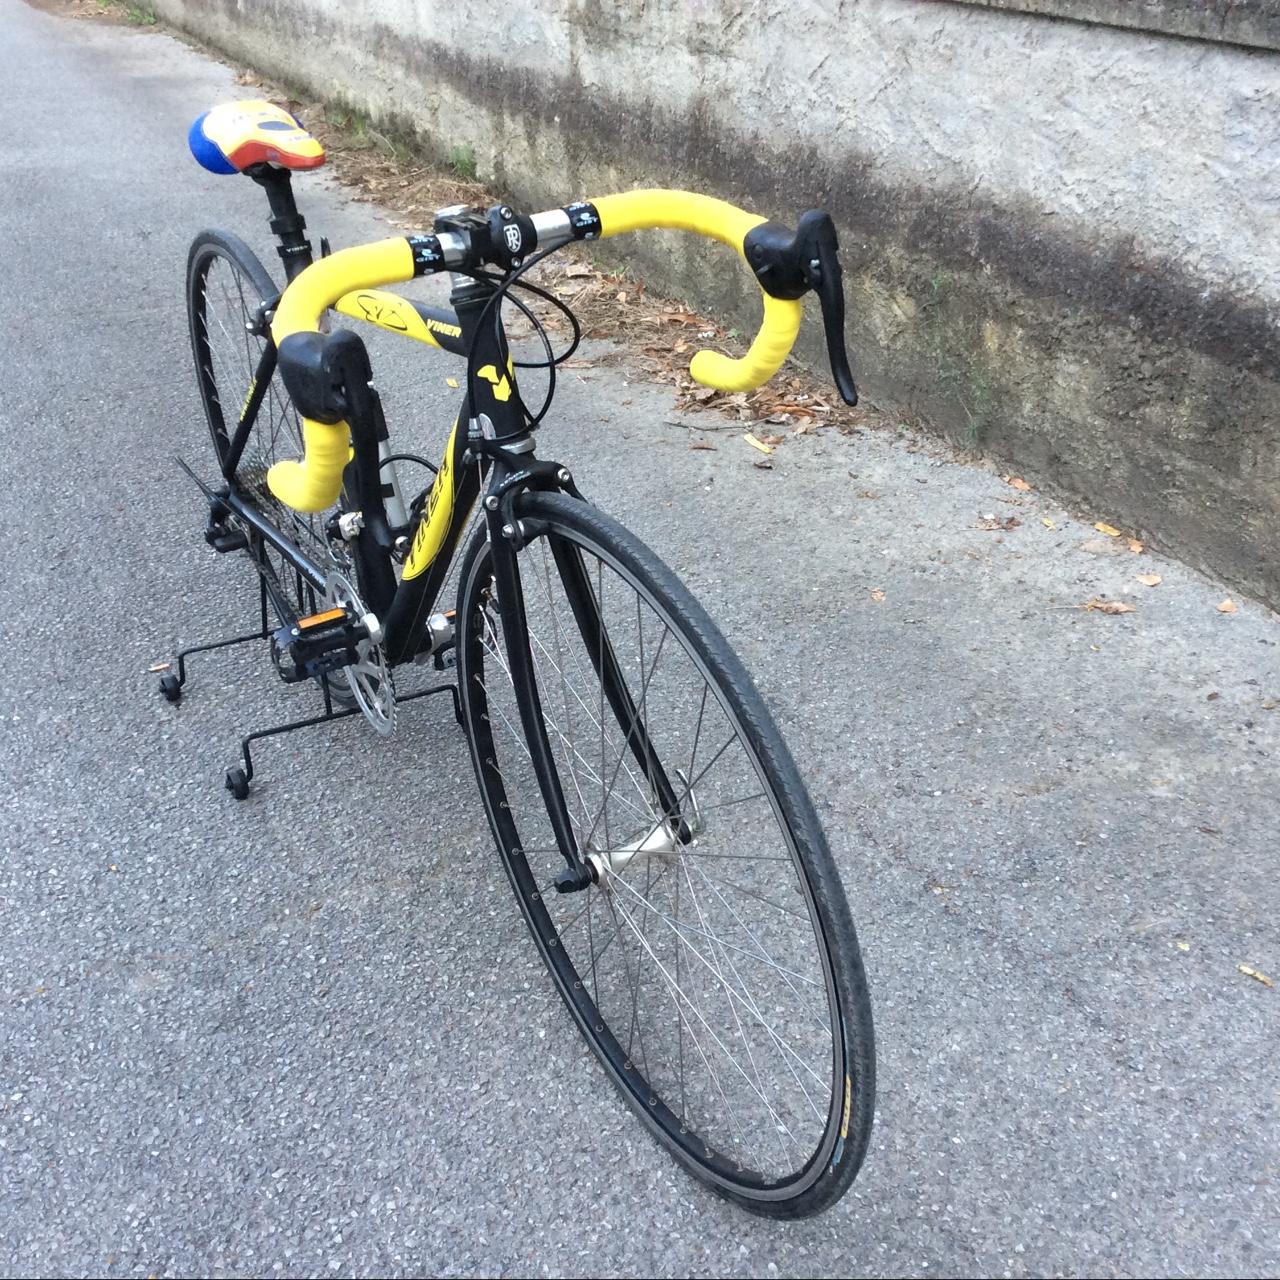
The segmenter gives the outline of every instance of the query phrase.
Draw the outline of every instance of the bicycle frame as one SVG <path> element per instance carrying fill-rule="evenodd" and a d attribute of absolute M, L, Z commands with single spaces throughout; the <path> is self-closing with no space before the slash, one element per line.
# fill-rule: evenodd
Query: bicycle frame
<path fill-rule="evenodd" d="M 459 540 L 480 493 L 479 466 L 465 460 L 471 430 L 457 431 L 457 422 L 479 423 L 467 394 L 451 432 L 424 513 L 413 534 L 399 587 L 395 586 L 389 547 L 370 546 L 367 538 L 357 550 L 365 575 L 382 579 L 381 598 L 366 601 L 385 621 L 384 647 L 393 665 L 416 657 L 425 640 L 424 626 L 449 570 Z M 454 290 L 455 311 L 429 307 L 383 290 L 356 290 L 339 301 L 335 310 L 399 335 L 465 357 L 475 337 L 473 330 L 491 295 L 491 287 L 461 278 Z M 259 330 L 266 341 L 224 458 L 225 505 L 275 549 L 302 578 L 323 592 L 327 570 L 261 515 L 255 506 L 237 493 L 233 477 L 277 366 L 277 352 L 264 317 Z M 375 485 L 364 476 L 361 509 L 367 526 L 385 517 L 383 467 L 376 457 L 377 438 L 387 438 L 375 392 L 361 412 L 354 411 L 350 422 L 355 452 L 366 452 L 361 461 L 379 477 Z M 480 409 L 495 436 L 532 456 L 532 440 L 518 417 L 513 371 L 498 380 L 480 378 L 488 400 Z M 497 335 L 501 351 L 497 367 L 507 363 L 505 336 Z M 367 510 L 371 498 L 376 510 Z"/>
<path fill-rule="evenodd" d="M 526 490 L 557 491 L 581 498 L 568 469 L 538 458 L 516 387 L 515 370 L 500 317 L 490 310 L 497 286 L 483 280 L 455 275 L 451 295 L 452 312 L 427 307 L 381 289 L 357 289 L 339 299 L 335 311 L 466 358 L 476 377 L 471 378 L 417 526 L 394 532 L 387 526 L 379 444 L 389 438 L 363 343 L 352 333 L 341 344 L 352 453 L 345 483 L 354 486 L 362 523 L 354 544 L 361 594 L 382 625 L 381 645 L 392 666 L 413 660 L 429 643 L 427 625 L 482 487 L 499 614 L 522 726 L 556 841 L 567 866 L 556 884 L 565 892 L 586 888 L 592 877 L 575 839 L 541 704 L 524 608 L 517 555 L 527 533 L 516 504 Z M 693 835 L 682 818 L 679 797 L 654 747 L 616 659 L 583 563 L 570 548 L 552 541 L 553 554 L 571 610 L 628 747 L 684 841 Z M 277 551 L 303 581 L 323 592 L 328 574 L 236 491 L 235 470 L 276 368 L 277 352 L 266 317 L 275 303 L 265 306 L 257 327 L 266 342 L 223 462 L 224 491 L 216 499 Z M 411 537 L 398 584 L 391 559 L 397 537 Z M 309 263 L 309 246 L 285 259 L 290 280 Z M 258 567 L 272 596 L 280 596 L 272 567 L 259 558 Z"/>

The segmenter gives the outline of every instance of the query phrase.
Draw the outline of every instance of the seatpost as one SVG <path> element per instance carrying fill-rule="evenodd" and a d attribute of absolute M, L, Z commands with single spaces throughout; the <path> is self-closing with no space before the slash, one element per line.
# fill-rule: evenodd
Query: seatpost
<path fill-rule="evenodd" d="M 279 239 L 278 251 L 284 266 L 286 282 L 290 282 L 313 261 L 312 247 L 304 232 L 306 224 L 296 205 L 291 186 L 291 172 L 265 163 L 253 166 L 246 171 L 267 193 L 271 212 L 270 229 Z"/>

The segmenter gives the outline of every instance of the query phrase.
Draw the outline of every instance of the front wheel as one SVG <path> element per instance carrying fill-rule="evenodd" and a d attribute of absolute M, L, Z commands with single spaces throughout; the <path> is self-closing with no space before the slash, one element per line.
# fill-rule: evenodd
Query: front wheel
<path fill-rule="evenodd" d="M 857 940 L 840 880 L 810 800 L 774 723 L 738 658 L 688 591 L 639 540 L 592 506 L 560 495 L 528 495 L 519 514 L 532 535 L 516 558 L 541 711 L 577 846 L 593 877 L 584 891 L 557 894 L 553 880 L 564 865 L 532 766 L 516 696 L 489 546 L 482 528 L 464 558 L 459 585 L 459 677 L 463 717 L 484 805 L 504 865 L 534 940 L 582 1034 L 645 1125 L 691 1172 L 749 1210 L 774 1217 L 799 1217 L 830 1207 L 851 1184 L 865 1156 L 874 1102 L 874 1052 L 870 1005 Z"/>

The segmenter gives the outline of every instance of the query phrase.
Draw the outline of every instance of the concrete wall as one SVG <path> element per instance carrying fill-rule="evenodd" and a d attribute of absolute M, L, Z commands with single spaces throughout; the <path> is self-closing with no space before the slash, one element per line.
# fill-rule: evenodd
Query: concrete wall
<path fill-rule="evenodd" d="M 383 119 L 414 126 L 431 147 L 473 144 L 482 175 L 516 199 L 541 204 L 636 185 L 678 185 L 715 192 L 786 221 L 811 205 L 831 208 L 840 226 L 850 294 L 849 344 L 870 397 L 895 413 L 922 420 L 1025 474 L 1086 499 L 1090 509 L 1280 605 L 1280 56 L 1271 51 L 1029 14 L 994 5 L 913 0 L 642 0 L 379 0 L 157 0 L 161 14 L 246 61 Z M 730 257 L 671 237 L 637 238 L 633 252 L 670 288 L 754 324 L 754 285 Z"/>
<path fill-rule="evenodd" d="M 1119 0 L 1024 0 L 955 0 L 959 3 L 979 4 L 1095 23 L 1275 50 L 1280 49 L 1280 0 Z"/>

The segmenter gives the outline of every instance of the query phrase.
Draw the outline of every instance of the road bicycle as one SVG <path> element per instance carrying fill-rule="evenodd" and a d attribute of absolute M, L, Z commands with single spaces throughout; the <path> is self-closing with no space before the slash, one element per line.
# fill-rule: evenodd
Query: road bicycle
<path fill-rule="evenodd" d="M 213 481 L 184 462 L 209 504 L 205 538 L 219 552 L 245 552 L 257 570 L 262 637 L 283 680 L 321 685 L 326 714 L 249 738 L 356 714 L 386 735 L 396 717 L 395 674 L 416 661 L 453 674 L 451 692 L 499 856 L 535 943 L 577 1027 L 628 1104 L 683 1167 L 743 1208 L 774 1217 L 799 1217 L 830 1207 L 849 1187 L 864 1160 L 874 1107 L 874 1048 L 869 1000 L 853 922 L 823 831 L 790 754 L 742 663 L 686 588 L 639 539 L 582 497 L 568 466 L 536 456 L 534 438 L 552 403 L 555 371 L 580 336 L 571 310 L 526 275 L 559 247 L 647 228 L 679 228 L 731 245 L 746 261 L 762 288 L 763 326 L 743 358 L 701 350 L 689 366 L 697 381 L 732 392 L 762 385 L 784 362 L 798 333 L 804 293 L 819 293 L 836 384 L 848 403 L 857 399 L 843 344 L 843 295 L 835 232 L 826 213 L 807 212 L 794 231 L 711 198 L 681 191 L 628 191 L 529 215 L 507 205 L 441 210 L 431 231 L 314 255 L 291 190 L 292 172 L 321 164 L 324 151 L 291 115 L 265 101 L 217 106 L 191 126 L 194 155 L 214 172 L 244 172 L 265 190 L 287 282 L 282 292 L 244 242 L 221 230 L 199 233 L 188 254 L 187 299 L 197 382 L 213 443 Z M 461 406 L 439 462 L 393 451 L 365 345 L 346 318 L 371 324 L 463 358 L 466 374 Z M 439 271 L 451 274 L 451 309 L 428 307 L 385 288 Z M 518 307 L 542 343 L 542 360 L 514 358 L 503 306 Z M 549 389 L 535 412 L 520 397 L 518 370 L 541 367 Z M 558 353 L 532 299 L 558 310 L 574 336 Z M 428 486 L 406 503 L 398 469 L 416 462 L 435 471 Z M 246 738 L 243 767 L 228 771 L 227 789 L 244 800 L 254 771 Z M 160 681 L 166 699 L 181 699 L 190 649 Z M 597 1082 L 582 1078 L 587 1106 Z M 456 600 L 440 599 L 456 577 Z"/>

